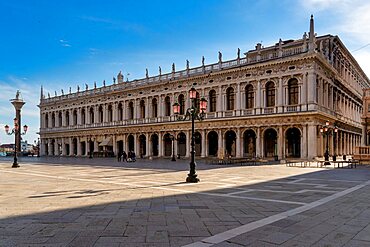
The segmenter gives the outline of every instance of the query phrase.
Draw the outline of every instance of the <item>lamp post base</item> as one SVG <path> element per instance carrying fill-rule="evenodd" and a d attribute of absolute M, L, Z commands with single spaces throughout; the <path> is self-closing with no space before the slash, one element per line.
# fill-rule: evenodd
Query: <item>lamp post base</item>
<path fill-rule="evenodd" d="M 189 174 L 188 175 L 187 179 L 186 177 L 186 182 L 189 183 L 197 183 L 201 180 L 198 179 L 196 174 L 193 175 Z"/>
<path fill-rule="evenodd" d="M 174 155 L 173 155 L 171 159 L 171 161 L 176 161 L 176 159 Z"/>
<path fill-rule="evenodd" d="M 12 168 L 19 168 L 20 167 L 18 163 L 13 163 Z"/>

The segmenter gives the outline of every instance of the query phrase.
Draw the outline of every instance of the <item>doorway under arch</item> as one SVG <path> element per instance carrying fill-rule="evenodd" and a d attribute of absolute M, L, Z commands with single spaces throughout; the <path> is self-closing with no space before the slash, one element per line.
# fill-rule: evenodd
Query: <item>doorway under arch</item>
<path fill-rule="evenodd" d="M 234 131 L 230 130 L 225 133 L 225 145 L 226 155 L 228 156 L 235 157 L 236 155 L 236 133 Z"/>
<path fill-rule="evenodd" d="M 157 134 L 153 134 L 151 137 L 151 142 L 152 152 L 152 156 L 158 156 L 159 152 L 158 149 L 159 139 Z"/>
<path fill-rule="evenodd" d="M 218 150 L 218 136 L 217 132 L 213 131 L 212 131 L 208 133 L 208 155 L 211 156 L 217 156 Z"/>
<path fill-rule="evenodd" d="M 168 133 L 163 136 L 164 146 L 164 156 L 171 156 L 172 154 L 172 142 L 171 135 Z"/>
<path fill-rule="evenodd" d="M 128 143 L 128 147 L 127 154 L 130 150 L 131 152 L 134 151 L 135 153 L 135 139 L 133 135 L 129 135 L 127 139 Z"/>
<path fill-rule="evenodd" d="M 277 133 L 275 129 L 269 128 L 271 129 L 267 129 L 264 133 L 264 156 L 267 157 L 273 157 L 277 155 Z"/>
<path fill-rule="evenodd" d="M 140 135 L 139 138 L 139 154 L 141 158 L 145 156 L 146 156 L 146 136 L 144 135 Z"/>
<path fill-rule="evenodd" d="M 287 129 L 285 136 L 286 152 L 286 157 L 289 158 L 300 158 L 301 156 L 301 151 L 300 153 L 301 145 L 301 133 L 299 129 L 294 127 Z"/>
<path fill-rule="evenodd" d="M 177 149 L 178 147 L 177 154 L 180 156 L 186 156 L 186 151 L 187 153 L 186 146 L 186 137 L 185 133 L 182 132 L 177 135 Z"/>
<path fill-rule="evenodd" d="M 244 156 L 249 158 L 253 158 L 256 157 L 256 135 L 254 131 L 250 129 L 246 131 L 245 130 L 243 137 L 244 143 Z"/>

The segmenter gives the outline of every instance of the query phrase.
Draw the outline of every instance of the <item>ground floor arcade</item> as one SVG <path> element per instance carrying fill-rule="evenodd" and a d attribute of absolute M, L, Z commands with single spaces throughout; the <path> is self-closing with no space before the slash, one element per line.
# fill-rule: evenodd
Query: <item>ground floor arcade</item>
<path fill-rule="evenodd" d="M 331 155 L 348 155 L 353 154 L 355 146 L 361 145 L 361 134 L 340 129 L 335 135 L 321 136 L 318 125 L 303 125 L 278 126 L 264 126 L 251 128 L 243 127 L 208 128 L 196 130 L 194 137 L 196 155 L 200 157 L 257 157 L 271 159 L 302 158 L 309 159 L 323 155 L 327 146 Z M 173 155 L 181 157 L 190 157 L 191 130 L 179 128 L 175 130 L 166 130 L 131 133 L 103 134 L 81 133 L 73 137 L 41 138 L 41 155 L 58 156 L 99 156 L 114 156 L 123 152 L 134 151 L 137 157 L 147 158 L 154 157 L 168 157 Z"/>

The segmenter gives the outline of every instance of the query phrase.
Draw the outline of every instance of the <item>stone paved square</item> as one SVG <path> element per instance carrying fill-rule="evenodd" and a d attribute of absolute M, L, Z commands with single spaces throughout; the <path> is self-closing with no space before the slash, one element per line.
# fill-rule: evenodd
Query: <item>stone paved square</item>
<path fill-rule="evenodd" d="M 187 160 L 178 160 L 174 162 L 166 160 L 140 160 L 134 163 L 118 163 L 115 159 L 59 158 L 23 158 L 20 168 L 13 169 L 9 159 L 0 160 L 0 246 L 323 246 L 370 246 L 369 232 L 370 226 L 370 169 L 364 165 L 354 169 L 310 168 L 285 167 L 285 165 L 229 166 L 210 165 L 202 161 L 198 162 L 197 170 L 201 183 L 184 183 L 189 167 Z"/>

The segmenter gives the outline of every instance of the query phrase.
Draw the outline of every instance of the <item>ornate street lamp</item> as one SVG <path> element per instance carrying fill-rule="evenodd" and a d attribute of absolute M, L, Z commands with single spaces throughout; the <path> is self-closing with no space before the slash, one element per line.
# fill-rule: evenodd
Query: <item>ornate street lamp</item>
<path fill-rule="evenodd" d="M 174 135 L 170 134 L 170 138 L 172 142 L 172 156 L 171 161 L 176 161 L 175 154 L 175 141 L 176 139 Z"/>
<path fill-rule="evenodd" d="M 189 91 L 189 99 L 190 97 L 192 103 L 191 107 L 186 110 L 186 114 L 183 116 L 179 116 L 180 110 L 180 106 L 177 102 L 173 104 L 173 109 L 174 113 L 177 117 L 177 120 L 184 121 L 190 118 L 191 122 L 191 154 L 190 171 L 186 180 L 186 182 L 190 182 L 195 183 L 200 181 L 197 177 L 196 171 L 195 169 L 196 165 L 195 160 L 195 144 L 194 125 L 194 121 L 195 119 L 202 120 L 204 119 L 206 108 L 207 110 L 207 100 L 203 97 L 200 99 L 199 110 L 195 104 L 197 92 L 193 87 Z"/>
<path fill-rule="evenodd" d="M 333 161 L 336 161 L 335 147 L 336 137 L 336 133 L 338 132 L 338 128 L 336 126 L 332 127 L 330 126 L 330 122 L 328 121 L 326 121 L 325 125 L 321 127 L 320 128 L 320 132 L 325 138 L 326 136 L 326 149 L 324 155 L 325 161 L 324 165 L 330 165 L 329 158 L 329 136 L 333 135 L 334 137 L 334 150 Z"/>
<path fill-rule="evenodd" d="M 8 125 L 5 125 L 5 131 L 7 135 L 11 135 L 14 134 L 15 136 L 14 154 L 14 161 L 12 167 L 12 168 L 16 168 L 20 167 L 18 163 L 17 154 L 17 152 L 19 148 L 17 144 L 18 143 L 17 138 L 18 136 L 25 135 L 28 129 L 28 127 L 29 126 L 25 125 L 23 127 L 24 132 L 22 134 L 19 129 L 18 119 L 16 118 L 14 118 L 14 126 L 12 130 L 10 131 L 9 132 L 10 128 Z"/>

